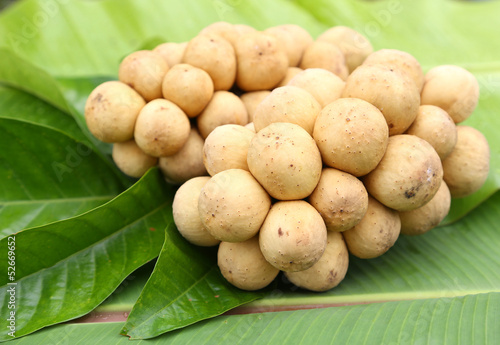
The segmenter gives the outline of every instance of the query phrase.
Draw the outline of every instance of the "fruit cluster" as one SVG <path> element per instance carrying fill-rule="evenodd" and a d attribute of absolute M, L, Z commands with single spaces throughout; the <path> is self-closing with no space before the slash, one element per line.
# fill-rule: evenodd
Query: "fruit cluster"
<path fill-rule="evenodd" d="M 282 270 L 290 281 L 300 287 L 315 291 L 324 291 L 337 286 L 346 274 L 350 253 L 360 258 L 375 258 L 394 245 L 400 233 L 411 235 L 423 234 L 439 224 L 449 212 L 451 198 L 470 195 L 483 186 L 489 171 L 489 148 L 485 137 L 474 128 L 457 124 L 470 117 L 478 102 L 479 86 L 473 75 L 461 67 L 448 65 L 434 67 L 424 74 L 418 61 L 408 53 L 392 49 L 374 50 L 366 38 L 350 28 L 339 26 L 327 30 L 314 40 L 307 31 L 296 25 L 282 25 L 259 31 L 248 26 L 218 22 L 207 27 L 187 43 L 165 43 L 150 51 L 137 51 L 126 57 L 119 66 L 119 80 L 102 83 L 89 96 L 85 110 L 88 129 L 101 141 L 113 143 L 113 160 L 125 174 L 138 178 L 151 167 L 158 164 L 168 182 L 181 185 L 174 196 L 173 217 L 178 230 L 191 243 L 202 246 L 218 246 L 218 263 L 223 276 L 240 289 L 254 290 L 266 287 Z"/>

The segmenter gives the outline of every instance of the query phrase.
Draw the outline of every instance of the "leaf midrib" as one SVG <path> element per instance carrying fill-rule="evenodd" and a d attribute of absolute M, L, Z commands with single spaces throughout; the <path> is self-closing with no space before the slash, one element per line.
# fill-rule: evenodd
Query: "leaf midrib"
<path fill-rule="evenodd" d="M 101 243 L 105 242 L 106 240 L 115 236 L 136 224 L 144 219 L 157 212 L 161 209 L 168 204 L 168 199 L 160 204 L 155 208 L 149 212 L 143 215 L 134 221 L 121 228 L 94 242 L 90 245 L 83 248 L 55 262 L 51 265 L 46 267 L 41 268 L 29 274 L 24 276 L 19 279 L 16 279 L 16 283 L 23 281 L 34 275 L 40 274 L 40 272 L 50 269 L 72 258 L 77 256 L 82 253 L 89 250 L 90 248 L 95 247 Z M 63 220 L 61 221 L 66 221 L 81 217 L 89 213 L 87 212 L 81 215 Z M 98 209 L 106 205 L 105 204 L 98 207 L 94 210 Z M 6 284 L 0 286 L 0 289 L 8 285 Z M 37 227 L 28 229 L 33 231 Z M 45 227 L 45 225 L 40 227 Z"/>
<path fill-rule="evenodd" d="M 24 200 L 0 201 L 0 207 L 4 206 L 23 205 L 29 205 L 41 203 L 65 203 L 69 201 L 74 202 L 94 201 L 101 200 L 109 200 L 117 196 L 114 194 L 110 194 L 108 195 L 101 195 L 82 197 L 71 197 L 48 199 L 32 199 Z"/>
<path fill-rule="evenodd" d="M 289 296 L 285 299 L 263 299 L 251 302 L 245 305 L 244 309 L 256 307 L 260 310 L 267 307 L 271 308 L 275 308 L 280 306 L 284 307 L 288 307 L 306 305 L 323 305 L 334 306 L 355 305 L 369 303 L 375 303 L 412 300 L 461 297 L 471 295 L 490 293 L 500 293 L 500 288 L 489 288 L 491 289 L 461 290 L 441 290 L 421 291 L 393 292 L 370 294 L 361 295 L 329 296 L 325 297 L 319 296 L 307 296 L 296 298 Z"/>
<path fill-rule="evenodd" d="M 179 294 L 166 305 L 147 318 L 145 319 L 134 327 L 128 328 L 126 332 L 130 337 L 134 330 L 137 331 L 140 327 L 148 323 L 150 319 L 154 318 L 164 310 L 169 307 L 177 301 L 183 296 L 187 294 L 198 284 L 205 279 L 212 272 L 216 265 L 212 265 L 206 272 L 206 273 L 194 282 L 190 287 L 180 294 Z M 193 321 L 188 324 L 183 326 L 178 326 L 169 330 L 173 330 L 192 324 L 198 321 Z M 123 328 L 127 328 L 125 324 Z M 130 339 L 134 339 L 133 337 Z"/>

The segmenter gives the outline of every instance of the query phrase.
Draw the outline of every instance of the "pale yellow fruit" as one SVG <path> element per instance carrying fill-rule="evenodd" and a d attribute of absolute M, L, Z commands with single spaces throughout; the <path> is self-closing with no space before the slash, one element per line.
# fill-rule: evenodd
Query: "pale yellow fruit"
<path fill-rule="evenodd" d="M 138 147 L 134 140 L 128 140 L 130 141 L 115 143 L 113 144 L 112 155 L 113 160 L 117 166 L 122 172 L 131 177 L 138 178 L 142 177 L 148 170 L 156 165 L 158 161 L 157 157 L 153 157 L 146 154 Z"/>
<path fill-rule="evenodd" d="M 181 63 L 184 52 L 188 42 L 177 43 L 173 42 L 167 42 L 162 44 L 161 44 L 154 48 L 153 51 L 160 54 L 165 60 L 170 68 L 177 64 Z"/>
<path fill-rule="evenodd" d="M 365 101 L 354 98 L 341 98 L 327 105 L 320 113 L 315 121 L 313 136 L 321 153 L 324 164 L 344 171 L 356 176 L 366 175 L 376 167 L 384 155 L 389 139 L 388 127 L 383 115 L 376 107 Z"/>
<path fill-rule="evenodd" d="M 452 151 L 457 141 L 457 130 L 452 118 L 443 110 L 438 107 L 430 105 L 420 105 L 417 117 L 405 133 L 415 135 L 425 140 L 431 144 L 438 154 L 441 160 L 445 159 Z"/>
<path fill-rule="evenodd" d="M 243 290 L 252 291 L 264 288 L 272 282 L 279 273 L 279 270 L 266 261 L 260 249 L 258 236 L 255 236 L 245 241 L 236 243 L 227 242 L 223 242 L 219 245 L 218 254 L 218 266 L 222 274 L 227 281 L 233 285 Z"/>
<path fill-rule="evenodd" d="M 238 63 L 236 79 L 237 86 L 244 91 L 253 91 L 270 89 L 279 83 L 285 77 L 288 66 L 288 59 L 286 53 L 282 47 L 273 36 L 260 32 L 254 32 L 241 36 L 235 45 L 235 50 Z"/>
<path fill-rule="evenodd" d="M 480 131 L 472 127 L 463 125 L 457 126 L 457 142 L 452 152 L 443 161 L 444 179 L 448 186 L 452 197 L 457 198 L 464 197 L 472 194 L 479 190 L 483 185 L 488 177 L 490 165 L 490 150 L 487 139 Z"/>
<path fill-rule="evenodd" d="M 216 246 L 220 241 L 212 237 L 203 225 L 199 216 L 198 207 L 198 202 L 201 190 L 210 179 L 208 176 L 202 176 L 193 178 L 187 181 L 179 187 L 175 194 L 172 206 L 173 217 L 175 225 L 182 236 L 191 243 L 200 246 Z"/>
<path fill-rule="evenodd" d="M 293 67 L 298 66 L 302 58 L 302 56 L 306 48 L 314 41 L 311 35 L 303 28 L 294 24 L 286 24 L 267 28 L 264 32 L 273 36 L 283 45 L 288 57 L 289 62 L 289 66 Z"/>
<path fill-rule="evenodd" d="M 218 35 L 212 34 L 203 34 L 195 37 L 190 40 L 185 50 L 183 57 L 182 62 L 204 70 L 209 74 L 214 84 L 214 90 L 229 90 L 234 84 L 236 76 L 236 58 L 233 46 L 225 39 Z"/>
<path fill-rule="evenodd" d="M 247 110 L 248 116 L 248 120 L 249 122 L 253 122 L 253 118 L 254 116 L 255 110 L 260 103 L 261 103 L 263 99 L 267 97 L 271 92 L 270 90 L 263 90 L 259 91 L 254 91 L 243 93 L 240 97 L 241 100 L 245 106 Z"/>
<path fill-rule="evenodd" d="M 249 146 L 247 160 L 250 171 L 271 196 L 280 200 L 293 200 L 305 198 L 312 193 L 320 178 L 322 166 L 321 155 L 312 137 L 301 127 L 295 124 L 278 122 L 265 127 L 254 136 Z"/>
<path fill-rule="evenodd" d="M 401 233 L 407 235 L 420 235 L 438 226 L 447 215 L 450 209 L 451 197 L 449 189 L 444 181 L 442 181 L 441 185 L 434 197 L 425 205 L 415 210 L 403 212 L 399 212 L 401 223 Z"/>
<path fill-rule="evenodd" d="M 317 41 L 325 41 L 329 43 L 334 44 L 339 47 L 345 57 L 346 64 L 350 72 L 354 71 L 357 67 L 363 63 L 367 56 L 373 52 L 373 47 L 368 39 L 360 33 L 346 26 L 336 26 L 327 30 L 317 37 Z"/>
<path fill-rule="evenodd" d="M 161 87 L 163 79 L 169 68 L 168 64 L 162 56 L 157 52 L 145 50 L 141 50 L 132 53 L 125 57 L 120 64 L 118 74 L 119 80 L 135 89 L 147 102 L 162 97 Z"/>
<path fill-rule="evenodd" d="M 426 104 L 438 106 L 447 112 L 456 123 L 462 122 L 470 116 L 476 107 L 479 99 L 479 86 L 478 82 L 472 73 L 461 67 L 452 65 L 443 65 L 434 67 L 426 73 L 425 78 L 424 86 L 421 93 L 421 104 Z"/>
<path fill-rule="evenodd" d="M 308 46 L 304 52 L 300 65 L 301 69 L 316 68 L 321 68 L 329 71 L 340 77 L 344 81 L 350 73 L 346 64 L 344 55 L 340 49 L 335 45 L 321 41 L 315 41 Z"/>
<path fill-rule="evenodd" d="M 302 200 L 295 200 L 291 201 L 281 201 L 274 204 L 269 212 L 261 229 L 259 235 L 260 246 L 262 253 L 268 262 L 275 267 L 283 271 L 301 271 L 309 268 L 315 264 L 322 256 L 327 244 L 327 230 L 321 215 L 309 204 Z"/>
<path fill-rule="evenodd" d="M 390 137 L 386 152 L 379 164 L 376 168 L 363 178 L 364 183 L 368 193 L 386 206 L 399 211 L 408 211 L 419 208 L 430 201 L 440 187 L 443 176 L 443 169 L 440 158 L 432 146 L 424 140 L 413 135 L 403 134 Z"/>
<path fill-rule="evenodd" d="M 333 73 L 324 69 L 318 68 L 310 68 L 305 70 L 304 70 L 293 77 L 288 83 L 288 85 L 302 88 L 312 94 L 320 104 L 322 108 L 341 97 L 343 91 L 346 83 L 339 77 Z"/>
<path fill-rule="evenodd" d="M 247 155 L 249 146 L 255 132 L 240 125 L 227 124 L 215 128 L 206 138 L 203 148 L 203 162 L 208 173 L 212 176 L 224 170 L 233 169 L 238 169 L 249 170 L 247 162 Z"/>
<path fill-rule="evenodd" d="M 284 122 L 296 124 L 302 127 L 312 136 L 315 120 L 321 110 L 321 107 L 312 94 L 303 89 L 295 86 L 284 86 L 275 89 L 256 107 L 253 120 L 256 132 L 271 124 L 277 122 Z"/>
<path fill-rule="evenodd" d="M 198 207 L 202 223 L 214 238 L 227 242 L 241 242 L 249 239 L 257 234 L 271 206 L 271 200 L 269 196 L 262 187 L 248 171 L 240 169 L 229 169 L 221 172 L 213 176 L 202 189 L 199 200 Z"/>
<path fill-rule="evenodd" d="M 405 73 L 413 79 L 419 91 L 422 90 L 424 82 L 424 74 L 420 64 L 417 59 L 410 54 L 406 52 L 394 49 L 382 49 L 372 53 L 364 60 L 363 64 L 383 64 L 397 69 L 401 72 Z"/>
<path fill-rule="evenodd" d="M 203 163 L 203 150 L 204 140 L 200 135 L 196 128 L 191 128 L 189 136 L 186 142 L 178 152 L 172 155 L 159 158 L 159 167 L 161 170 L 166 181 L 172 184 L 181 184 L 194 177 L 206 175 L 208 174 Z"/>
<path fill-rule="evenodd" d="M 228 22 L 223 21 L 219 21 L 211 24 L 201 30 L 199 34 L 215 34 L 221 36 L 233 45 L 233 47 L 240 37 L 245 34 L 257 31 L 256 29 L 247 25 L 241 24 L 232 24 Z"/>
<path fill-rule="evenodd" d="M 96 138 L 104 142 L 110 143 L 127 141 L 133 138 L 136 120 L 139 113 L 146 103 L 142 97 L 133 89 L 124 83 L 117 81 L 108 81 L 97 86 L 90 94 L 86 102 L 84 111 L 86 123 L 89 130 Z"/>
<path fill-rule="evenodd" d="M 152 156 L 157 157 L 173 155 L 179 151 L 187 141 L 190 131 L 190 123 L 186 114 L 174 103 L 164 99 L 156 99 L 146 104 L 140 112 L 136 122 L 134 136 L 138 146 L 146 153 Z"/>
<path fill-rule="evenodd" d="M 162 88 L 162 93 L 164 98 L 171 101 L 177 105 L 191 118 L 195 117 L 201 113 L 213 96 L 214 90 L 213 82 L 208 73 L 201 69 L 187 64 L 177 64 L 168 71 L 163 79 Z"/>
<path fill-rule="evenodd" d="M 295 285 L 308 290 L 320 292 L 329 290 L 335 287 L 344 279 L 347 272 L 349 261 L 349 254 L 343 237 L 340 233 L 332 232 L 328 232 L 326 249 L 320 259 L 311 267 L 305 270 L 296 272 L 285 272 L 285 276 Z"/>
<path fill-rule="evenodd" d="M 304 70 L 298 67 L 288 67 L 285 77 L 275 86 L 275 88 L 284 86 L 288 85 L 289 81 L 295 76 L 299 73 L 303 71 Z"/>
<path fill-rule="evenodd" d="M 216 91 L 210 101 L 200 115 L 196 118 L 198 130 L 203 138 L 205 138 L 217 127 L 226 124 L 231 124 L 246 125 L 248 122 L 248 114 L 245 106 L 238 96 L 228 91 Z"/>
<path fill-rule="evenodd" d="M 399 236 L 401 228 L 401 223 L 398 212 L 385 206 L 372 197 L 369 197 L 368 208 L 366 213 L 361 222 L 352 228 L 342 233 L 350 253 L 362 259 L 368 259 L 377 257 L 387 252 L 395 243 Z"/>
<path fill-rule="evenodd" d="M 368 204 L 368 194 L 362 182 L 351 174 L 332 168 L 324 168 L 319 182 L 313 193 L 309 196 L 308 201 L 321 215 L 329 231 L 340 232 L 347 230 L 358 224 L 364 216 L 367 210 Z"/>
<path fill-rule="evenodd" d="M 374 65 L 364 65 L 364 64 L 350 74 L 346 81 L 346 85 L 342 95 L 344 97 L 360 98 L 376 106 L 383 114 L 389 127 L 389 135 L 402 134 L 407 130 L 416 118 L 420 104 L 420 96 L 419 91 L 415 83 L 406 75 L 390 67 L 378 64 Z"/>

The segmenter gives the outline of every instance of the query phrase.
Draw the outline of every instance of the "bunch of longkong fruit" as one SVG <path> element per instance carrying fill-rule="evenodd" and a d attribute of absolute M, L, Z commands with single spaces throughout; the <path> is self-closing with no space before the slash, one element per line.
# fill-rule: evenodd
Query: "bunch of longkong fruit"
<path fill-rule="evenodd" d="M 329 29 L 314 40 L 307 31 L 296 25 L 282 25 L 259 31 L 248 26 L 219 22 L 208 26 L 189 42 L 161 44 L 152 50 L 136 51 L 124 58 L 119 67 L 119 81 L 108 81 L 96 87 L 88 98 L 85 109 L 86 122 L 91 133 L 103 142 L 113 143 L 112 157 L 119 168 L 130 177 L 138 177 L 157 164 L 168 182 L 180 185 L 173 200 L 173 217 L 178 230 L 187 241 L 200 246 L 218 246 L 218 264 L 222 274 L 232 285 L 245 290 L 258 290 L 270 284 L 281 270 L 296 286 L 315 291 L 325 291 L 337 286 L 347 273 L 349 253 L 360 258 L 373 258 L 384 254 L 395 242 L 400 234 L 413 235 L 423 234 L 439 224 L 448 213 L 452 197 L 460 198 L 472 194 L 482 186 L 489 172 L 489 146 L 483 134 L 469 126 L 458 124 L 468 118 L 476 107 L 479 96 L 478 82 L 470 72 L 458 66 L 446 65 L 434 67 L 424 74 L 418 61 L 406 52 L 390 49 L 375 51 L 365 37 L 348 27 L 338 26 Z"/>

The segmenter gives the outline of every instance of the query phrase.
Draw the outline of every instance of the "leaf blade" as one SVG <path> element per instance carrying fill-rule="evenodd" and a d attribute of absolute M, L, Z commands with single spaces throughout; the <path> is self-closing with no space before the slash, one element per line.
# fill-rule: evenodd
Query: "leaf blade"
<path fill-rule="evenodd" d="M 340 343 L 373 344 L 412 344 L 423 343 L 456 344 L 460 342 L 488 344 L 496 344 L 500 339 L 500 332 L 496 326 L 499 322 L 500 308 L 500 293 L 489 293 L 449 298 L 441 298 L 410 301 L 387 302 L 362 305 L 324 308 L 241 315 L 226 315 L 198 323 L 183 330 L 174 331 L 143 342 L 149 344 L 211 344 L 215 341 L 219 344 L 253 344 L 276 343 L 299 344 L 336 344 Z M 79 340 L 83 343 L 130 344 L 129 338 L 116 335 L 123 323 L 113 323 L 95 324 L 72 324 L 58 325 L 51 330 L 43 330 L 27 338 L 15 340 L 15 344 L 43 344 L 50 340 L 69 344 Z"/>
<path fill-rule="evenodd" d="M 264 296 L 264 292 L 244 292 L 226 282 L 220 273 L 216 260 L 216 251 L 212 248 L 196 248 L 183 239 L 172 223 L 166 230 L 165 242 L 154 270 L 128 317 L 127 321 L 122 330 L 122 334 L 127 335 L 133 339 L 147 339 L 221 314 L 226 311 L 248 302 Z"/>
<path fill-rule="evenodd" d="M 2 237 L 16 232 L 30 226 L 35 226 L 69 217 L 88 210 L 109 200 L 125 188 L 121 177 L 95 152 L 87 141 L 79 141 L 61 132 L 55 127 L 40 126 L 36 123 L 23 121 L 27 117 L 9 118 L 0 116 L 0 128 L 3 138 L 0 144 L 0 177 L 4 182 L 0 188 L 0 233 Z M 83 139 L 76 130 L 70 135 Z"/>
<path fill-rule="evenodd" d="M 118 285 L 134 270 L 157 256 L 161 248 L 163 233 L 159 230 L 171 222 L 171 194 L 157 169 L 152 169 L 130 189 L 106 204 L 84 214 L 65 220 L 20 232 L 15 235 L 16 249 L 16 277 L 17 288 L 16 302 L 19 309 L 16 313 L 16 335 L 20 336 L 28 334 L 43 327 L 78 317 L 91 311 L 115 290 Z M 0 309 L 3 315 L 8 315 L 8 281 L 5 276 L 1 277 L 0 298 L 3 302 Z M 7 261 L 0 261 L 0 267 L 7 271 Z M 7 238 L 0 240 L 0 244 L 5 248 Z M 8 339 L 7 334 L 1 334 L 0 340 Z M 6 319 L 0 322 L 5 328 Z"/>

